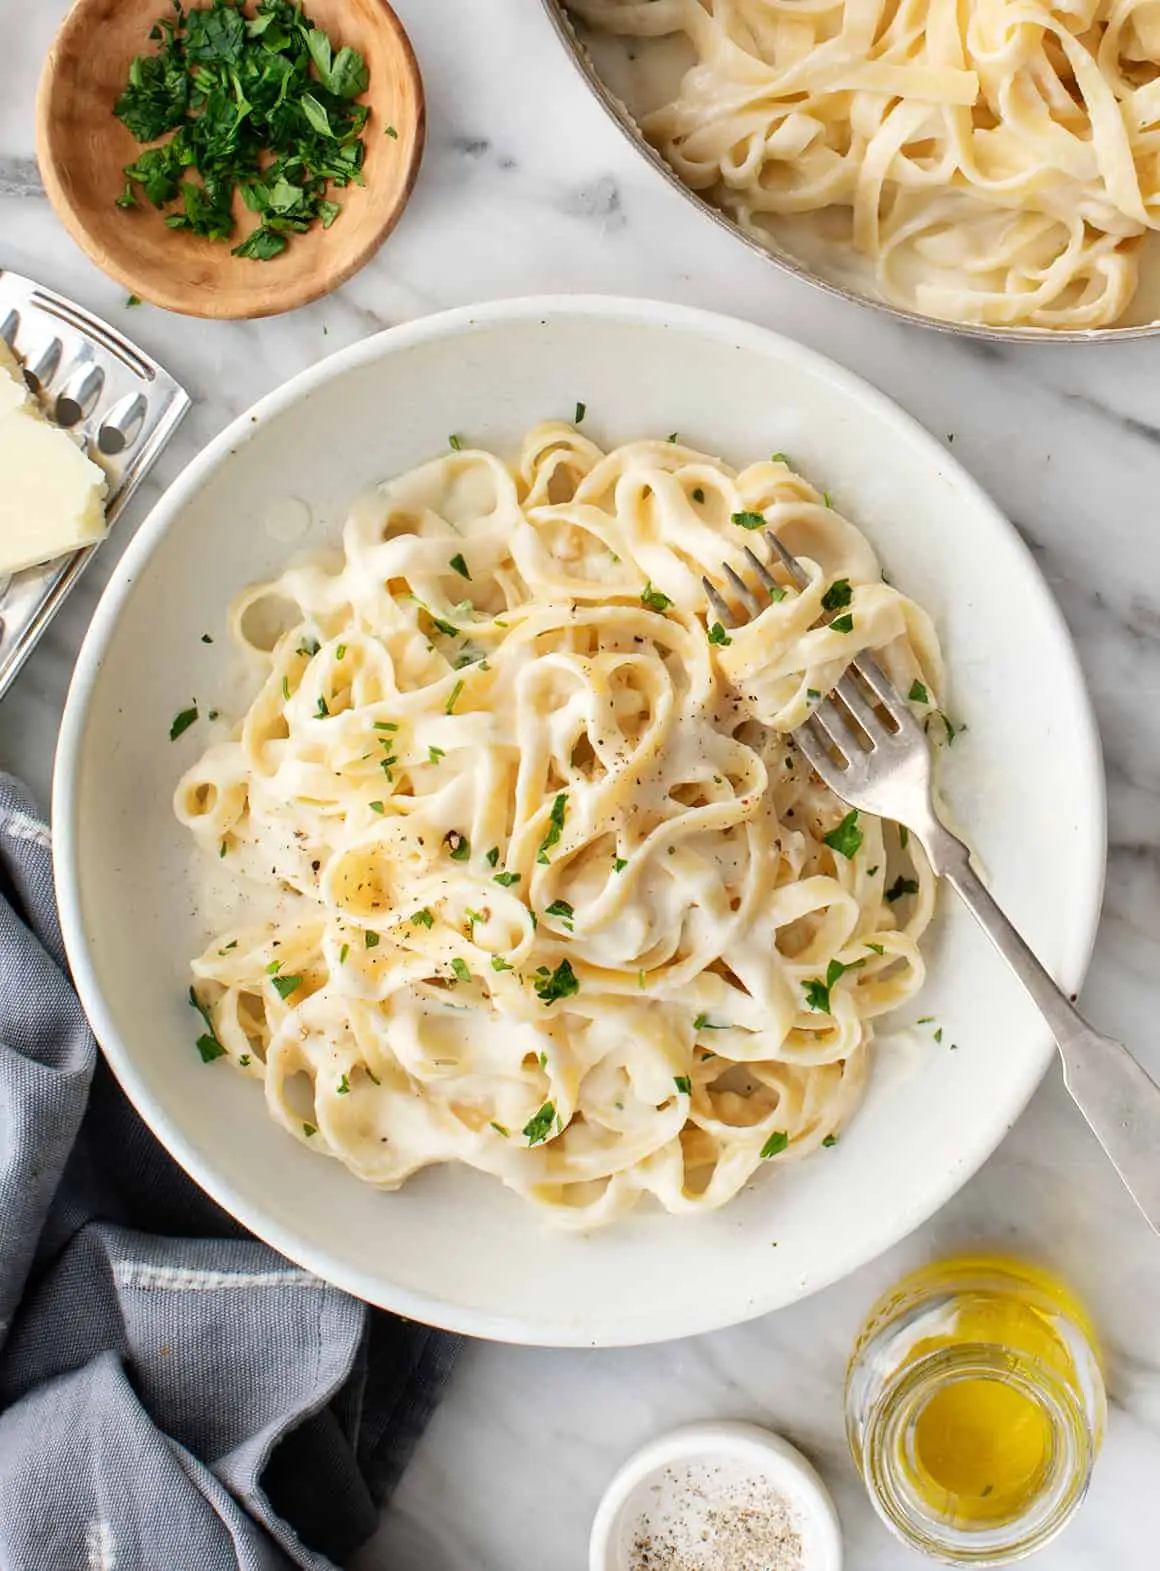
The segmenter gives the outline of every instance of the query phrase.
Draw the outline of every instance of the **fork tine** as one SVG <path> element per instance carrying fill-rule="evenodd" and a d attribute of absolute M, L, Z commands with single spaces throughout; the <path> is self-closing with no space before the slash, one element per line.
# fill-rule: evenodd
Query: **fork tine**
<path fill-rule="evenodd" d="M 726 627 L 733 625 L 733 618 L 731 610 L 708 578 L 704 576 L 701 581 L 707 597 L 719 621 Z"/>
<path fill-rule="evenodd" d="M 914 719 L 908 705 L 890 681 L 875 658 L 865 651 L 852 662 L 853 668 L 866 683 L 892 718 L 901 725 Z"/>
<path fill-rule="evenodd" d="M 756 617 L 760 614 L 762 607 L 757 597 L 730 565 L 725 565 L 724 573 L 737 597 L 745 607 L 751 617 Z"/>
<path fill-rule="evenodd" d="M 812 768 L 826 784 L 834 788 L 842 773 L 841 767 L 835 763 L 830 750 L 830 744 L 825 732 L 811 717 L 791 733 L 792 741 Z"/>
<path fill-rule="evenodd" d="M 845 712 L 832 698 L 823 698 L 814 708 L 812 718 L 830 742 L 848 761 L 852 763 L 866 756 L 866 749 L 863 744 L 857 727 L 853 725 Z"/>
<path fill-rule="evenodd" d="M 863 694 L 857 682 L 847 674 L 841 678 L 836 687 L 836 691 L 841 699 L 865 734 L 867 739 L 872 747 L 879 745 L 879 741 L 887 730 L 878 714 Z"/>
<path fill-rule="evenodd" d="M 782 543 L 774 532 L 768 528 L 762 532 L 764 539 L 788 571 L 795 585 L 800 589 L 807 587 L 809 582 L 808 576 L 796 558 Z"/>
<path fill-rule="evenodd" d="M 744 553 L 755 573 L 773 600 L 784 598 L 785 591 L 779 586 L 766 566 L 750 547 L 745 546 Z"/>

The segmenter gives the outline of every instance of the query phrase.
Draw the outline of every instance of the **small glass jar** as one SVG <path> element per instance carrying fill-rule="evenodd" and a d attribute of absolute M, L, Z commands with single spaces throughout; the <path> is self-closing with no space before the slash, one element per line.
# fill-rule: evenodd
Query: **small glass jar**
<path fill-rule="evenodd" d="M 880 1516 L 902 1540 L 928 1555 L 954 1565 L 994 1566 L 1017 1560 L 1041 1547 L 1060 1531 L 1084 1497 L 1105 1427 L 1106 1397 L 1094 1335 L 1085 1313 L 1063 1285 L 1035 1267 L 999 1257 L 969 1257 L 939 1263 L 915 1272 L 879 1301 L 863 1327 L 850 1362 L 846 1386 L 847 1434 L 855 1462 Z"/>

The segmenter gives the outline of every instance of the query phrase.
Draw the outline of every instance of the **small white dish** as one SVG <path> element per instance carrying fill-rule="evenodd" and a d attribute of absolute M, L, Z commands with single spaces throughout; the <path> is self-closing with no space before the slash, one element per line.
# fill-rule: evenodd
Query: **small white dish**
<path fill-rule="evenodd" d="M 409 1317 L 479 1336 L 540 1345 L 625 1345 L 685 1336 L 755 1317 L 824 1286 L 890 1247 L 952 1196 L 1008 1132 L 1055 1053 L 1043 1021 L 963 907 L 944 897 L 927 944 L 928 980 L 894 1043 L 876 1047 L 866 1100 L 835 1148 L 754 1182 L 720 1213 L 679 1219 L 645 1209 L 596 1235 L 558 1234 L 496 1180 L 453 1166 L 420 1174 L 396 1194 L 382 1194 L 293 1140 L 269 1118 L 259 1085 L 199 1059 L 188 1001 L 189 963 L 211 933 L 192 870 L 189 837 L 172 813 L 173 786 L 210 737 L 205 720 L 170 742 L 170 722 L 192 699 L 234 715 L 244 703 L 225 626 L 227 605 L 245 585 L 279 572 L 293 552 L 335 542 L 352 497 L 446 448 L 449 433 L 509 454 L 531 424 L 588 406 L 583 431 L 604 444 L 670 431 L 735 463 L 782 449 L 865 530 L 894 581 L 934 616 L 947 657 L 954 717 L 970 726 L 945 759 L 944 794 L 992 877 L 994 894 L 1066 989 L 1077 990 L 1095 938 L 1104 867 L 1104 794 L 1098 740 L 1075 653 L 1059 611 L 1022 540 L 939 443 L 874 390 L 832 363 L 766 330 L 722 316 L 649 301 L 566 297 L 503 301 L 417 321 L 357 344 L 297 376 L 223 430 L 162 498 L 116 568 L 78 660 L 58 748 L 53 815 L 61 925 L 78 991 L 109 1061 L 141 1115 L 170 1152 L 223 1207 L 282 1253 L 353 1294 Z M 272 507 L 290 497 L 307 531 L 291 544 L 267 527 Z"/>
<path fill-rule="evenodd" d="M 783 1501 L 794 1531 L 800 1540 L 800 1554 L 785 1556 L 785 1564 L 801 1571 L 842 1571 L 842 1545 L 838 1514 L 824 1483 L 809 1461 L 785 1439 L 751 1423 L 721 1421 L 689 1425 L 657 1438 L 628 1459 L 611 1482 L 596 1513 L 590 1538 L 589 1571 L 636 1571 L 653 1564 L 663 1564 L 666 1551 L 685 1564 L 684 1552 L 695 1552 L 705 1533 L 714 1534 L 714 1512 L 738 1507 L 758 1518 L 757 1534 L 763 1517 L 776 1533 L 777 1501 Z M 763 1508 L 767 1502 L 774 1508 L 766 1519 Z"/>

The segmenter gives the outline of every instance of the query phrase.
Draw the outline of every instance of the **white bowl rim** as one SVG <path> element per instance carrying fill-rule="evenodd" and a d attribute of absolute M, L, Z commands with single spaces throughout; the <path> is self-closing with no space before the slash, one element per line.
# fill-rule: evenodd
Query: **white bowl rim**
<path fill-rule="evenodd" d="M 101 993 L 84 932 L 76 835 L 81 756 L 88 705 L 121 610 L 140 571 L 188 502 L 212 473 L 265 422 L 347 371 L 373 361 L 384 352 L 484 327 L 555 317 L 595 317 L 631 326 L 662 327 L 727 339 L 737 347 L 777 352 L 786 361 L 809 367 L 929 450 L 932 460 L 955 471 L 957 484 L 1010 535 L 1042 592 L 1044 614 L 1055 622 L 1076 699 L 1075 761 L 1087 774 L 1085 789 L 1094 809 L 1078 856 L 1093 874 L 1087 908 L 1073 916 L 1078 941 L 1074 971 L 1058 978 L 1066 992 L 1078 992 L 1092 955 L 1101 910 L 1106 864 L 1106 788 L 1100 740 L 1091 701 L 1070 630 L 1027 544 L 983 489 L 922 425 L 877 388 L 820 353 L 763 326 L 716 312 L 644 297 L 564 294 L 505 298 L 424 316 L 361 340 L 306 368 L 237 416 L 193 458 L 156 503 L 131 540 L 98 604 L 77 658 L 59 733 L 52 789 L 55 888 L 65 949 L 82 1006 L 107 1061 L 136 1111 L 174 1159 L 215 1202 L 273 1249 L 353 1296 L 408 1318 L 472 1336 L 523 1345 L 630 1345 L 698 1334 L 757 1318 L 787 1302 L 781 1294 L 755 1295 L 740 1313 L 681 1316 L 679 1324 L 649 1335 L 603 1336 L 597 1344 L 579 1333 L 562 1338 L 557 1327 L 537 1327 L 514 1313 L 484 1312 L 392 1283 L 336 1258 L 326 1246 L 300 1238 L 239 1195 L 201 1154 L 195 1141 L 156 1105 L 124 1044 Z M 794 1301 L 827 1287 L 904 1239 L 945 1205 L 992 1154 L 1027 1105 L 1056 1053 L 1046 1029 L 1037 1064 L 1029 1051 L 1026 1084 L 991 1127 L 983 1125 L 958 1160 L 917 1192 L 912 1204 L 809 1278 Z"/>

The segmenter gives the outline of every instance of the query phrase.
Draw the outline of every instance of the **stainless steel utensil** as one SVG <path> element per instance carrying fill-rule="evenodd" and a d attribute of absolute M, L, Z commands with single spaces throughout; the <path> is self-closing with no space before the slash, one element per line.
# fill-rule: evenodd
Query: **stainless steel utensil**
<path fill-rule="evenodd" d="M 1086 342 L 1135 338 L 1160 334 L 1160 320 L 1094 329 L 1055 330 L 1024 327 L 1005 328 L 948 321 L 897 306 L 871 293 L 862 293 L 823 276 L 795 256 L 753 236 L 697 192 L 688 187 L 645 138 L 629 109 L 600 75 L 581 34 L 569 14 L 565 0 L 541 0 L 547 15 L 572 61 L 604 109 L 636 149 L 677 192 L 745 246 L 775 266 L 835 296 L 860 305 L 871 307 L 900 320 L 951 334 L 1003 342 Z"/>
<path fill-rule="evenodd" d="M 109 483 L 106 514 L 111 527 L 187 413 L 191 401 L 182 387 L 160 366 L 115 329 L 63 297 L 18 274 L 0 269 L 0 335 L 23 363 L 26 376 L 50 417 L 82 438 L 89 455 L 105 469 Z M 5 693 L 42 634 L 103 541 L 68 556 L 0 580 L 0 699 Z"/>
<path fill-rule="evenodd" d="M 931 753 L 925 734 L 873 656 L 857 655 L 834 690 L 791 735 L 794 743 L 825 784 L 849 806 L 899 823 L 919 839 L 935 872 L 952 886 L 1029 993 L 1049 1027 L 1059 1049 L 1068 1090 L 1150 1225 L 1160 1233 L 1160 1089 L 1122 1044 L 1096 1033 L 1075 1009 L 989 893 L 971 865 L 968 849 L 939 819 L 933 796 Z M 753 588 L 728 566 L 723 571 L 729 587 L 750 618 L 763 609 L 761 594 L 780 589 L 768 565 L 749 547 L 745 550 L 759 587 Z M 759 535 L 799 589 L 809 581 L 799 563 L 770 529 Z M 712 583 L 702 580 L 711 605 L 724 626 L 736 625 L 738 618 Z"/>

